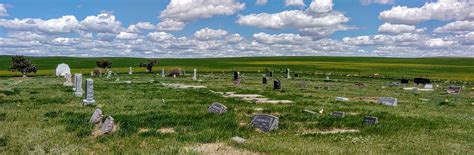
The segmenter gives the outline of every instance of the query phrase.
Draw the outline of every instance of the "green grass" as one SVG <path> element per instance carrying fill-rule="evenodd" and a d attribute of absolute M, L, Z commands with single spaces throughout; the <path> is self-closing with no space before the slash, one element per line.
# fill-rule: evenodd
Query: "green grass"
<path fill-rule="evenodd" d="M 282 71 L 287 68 L 301 73 L 312 74 L 316 73 L 321 74 L 327 73 L 340 74 L 355 74 L 367 76 L 377 73 L 386 77 L 400 78 L 403 77 L 409 78 L 418 77 L 424 77 L 434 79 L 461 80 L 466 81 L 474 81 L 473 73 L 474 73 L 474 58 L 386 58 L 364 57 L 246 57 L 244 58 L 214 58 L 192 59 L 160 59 L 160 64 L 155 70 L 178 68 L 182 68 L 190 72 L 195 68 L 202 72 L 227 72 L 235 70 L 246 72 L 253 72 L 262 71 L 266 68 L 271 70 Z M 63 57 L 34 57 L 30 59 L 39 67 L 40 71 L 37 75 L 48 75 L 53 74 L 56 66 L 60 63 L 67 63 L 74 72 L 78 72 L 89 73 L 95 66 L 95 61 L 103 58 L 85 58 Z M 147 60 L 143 58 L 104 58 L 111 60 L 113 68 L 123 73 L 128 72 L 128 67 L 132 66 L 136 72 L 144 72 L 145 68 L 138 68 L 139 63 Z M 20 74 L 7 71 L 10 65 L 10 57 L 6 56 L 0 56 L 0 76 L 6 76 L 18 75 Z"/>
<path fill-rule="evenodd" d="M 261 85 L 261 73 L 251 72 L 244 72 L 241 86 L 233 86 L 231 82 L 232 73 L 210 72 L 200 73 L 198 78 L 203 81 L 192 81 L 190 74 L 175 79 L 158 77 L 154 74 L 119 74 L 121 81 L 130 80 L 136 82 L 131 84 L 117 83 L 114 78 L 110 79 L 94 77 L 96 105 L 92 106 L 82 106 L 82 98 L 75 97 L 70 87 L 62 87 L 63 79 L 50 76 L 37 76 L 28 78 L 12 77 L 0 77 L 0 151 L 5 154 L 42 152 L 51 153 L 63 152 L 106 153 L 149 153 L 179 154 L 186 153 L 185 148 L 205 143 L 224 143 L 229 146 L 258 153 L 281 154 L 372 154 L 380 153 L 411 154 L 439 153 L 444 154 L 474 154 L 474 110 L 474 92 L 468 90 L 473 86 L 466 85 L 466 89 L 459 95 L 446 94 L 444 90 L 450 83 L 441 82 L 434 83 L 441 86 L 436 91 L 415 93 L 388 86 L 392 79 L 337 76 L 330 76 L 338 82 L 324 82 L 325 77 L 312 74 L 303 74 L 300 78 L 282 79 L 283 91 L 273 91 L 271 85 Z M 93 127 L 88 121 L 96 106 L 101 107 L 105 115 L 112 115 L 119 127 L 117 131 L 110 135 L 94 138 L 91 134 Z M 263 113 L 277 115 L 280 119 L 279 129 L 268 133 L 257 132 L 249 125 L 252 115 L 258 113 L 254 108 L 264 108 Z M 287 99 L 295 102 L 290 104 L 257 104 L 232 98 L 224 98 L 208 90 L 244 93 L 257 93 L 273 99 Z M 355 97 L 372 96 L 390 96 L 398 98 L 400 102 L 395 108 L 361 101 L 338 102 L 333 99 L 337 96 Z M 309 131 L 329 130 L 335 128 L 358 129 L 360 133 L 327 134 L 303 134 Z M 207 108 L 213 102 L 221 102 L 229 108 L 228 112 L 222 115 L 207 114 Z M 206 85 L 207 89 L 174 89 L 162 86 L 159 82 L 170 83 L 182 83 L 194 85 Z M 374 126 L 362 125 L 362 118 L 368 115 L 379 117 L 379 124 Z M 331 111 L 343 111 L 354 114 L 338 119 L 328 116 Z M 245 144 L 234 144 L 230 139 L 235 136 L 239 136 L 248 140 Z M 177 133 L 165 134 L 155 131 L 161 128 L 173 128 Z M 315 111 L 324 109 L 324 113 L 315 115 L 303 112 L 304 108 Z M 331 86 L 331 90 L 317 89 L 317 86 Z M 366 87 L 360 88 L 354 85 L 358 82 L 364 83 Z M 306 81 L 307 88 L 301 88 L 301 81 Z M 275 77 L 283 77 L 282 73 L 274 73 Z M 181 60 L 179 61 L 209 61 L 207 60 Z M 445 99 L 449 99 L 449 104 L 443 104 Z M 150 130 L 146 132 L 138 132 L 145 128 Z M 420 98 L 425 98 L 430 100 L 421 102 Z M 245 127 L 240 127 L 239 123 L 246 123 Z M 250 65 L 253 69 L 261 68 Z M 223 67 L 226 71 L 233 69 Z M 151 83 L 145 81 L 156 80 Z"/>

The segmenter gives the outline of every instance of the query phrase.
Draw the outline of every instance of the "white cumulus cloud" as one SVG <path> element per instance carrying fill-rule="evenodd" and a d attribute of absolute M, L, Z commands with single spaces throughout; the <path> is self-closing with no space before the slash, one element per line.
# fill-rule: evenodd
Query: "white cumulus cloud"
<path fill-rule="evenodd" d="M 88 16 L 83 20 L 80 23 L 80 29 L 86 31 L 92 32 L 109 33 L 116 33 L 120 32 L 123 28 L 120 21 L 116 20 L 115 16 L 109 13 L 102 13 L 96 16 Z"/>
<path fill-rule="evenodd" d="M 473 32 L 474 30 L 474 21 L 456 21 L 447 24 L 441 27 L 439 27 L 434 30 L 435 33 L 445 33 L 449 32 L 458 33 L 462 33 Z"/>
<path fill-rule="evenodd" d="M 419 33 L 424 32 L 424 29 L 417 29 L 416 26 L 411 25 L 397 24 L 396 24 L 385 23 L 378 27 L 378 32 L 385 33 L 399 34 L 404 33 Z"/>
<path fill-rule="evenodd" d="M 213 29 L 205 28 L 195 32 L 194 35 L 196 39 L 201 40 L 212 40 L 219 39 L 227 35 L 228 33 L 227 31 L 220 29 L 215 30 Z"/>
<path fill-rule="evenodd" d="M 242 10 L 246 7 L 244 3 L 240 3 L 234 0 L 172 0 L 162 12 L 161 11 L 160 18 L 163 19 L 171 19 L 179 21 L 186 22 L 192 21 L 198 19 L 203 19 L 208 18 L 219 15 L 230 15 L 234 14 L 238 11 Z"/>
<path fill-rule="evenodd" d="M 285 6 L 297 6 L 301 7 L 306 5 L 305 4 L 303 0 L 285 0 Z"/>
<path fill-rule="evenodd" d="M 5 4 L 0 3 L 0 17 L 4 16 L 8 16 L 7 7 L 7 5 Z"/>
<path fill-rule="evenodd" d="M 272 35 L 261 32 L 253 35 L 254 38 L 257 42 L 267 44 L 304 44 L 312 40 L 312 38 L 311 37 L 301 36 L 298 34 L 290 34 L 284 33 L 282 34 Z"/>
<path fill-rule="evenodd" d="M 332 0 L 313 0 L 310 4 L 309 8 L 307 10 L 308 12 L 316 14 L 319 13 L 324 13 L 332 11 L 332 9 L 333 5 L 334 5 Z"/>
<path fill-rule="evenodd" d="M 256 0 L 256 5 L 264 5 L 269 1 L 266 0 Z"/>
<path fill-rule="evenodd" d="M 161 21 L 157 26 L 157 30 L 160 31 L 179 31 L 183 29 L 184 29 L 185 25 L 185 23 L 180 21 L 172 20 L 166 19 L 168 20 Z"/>

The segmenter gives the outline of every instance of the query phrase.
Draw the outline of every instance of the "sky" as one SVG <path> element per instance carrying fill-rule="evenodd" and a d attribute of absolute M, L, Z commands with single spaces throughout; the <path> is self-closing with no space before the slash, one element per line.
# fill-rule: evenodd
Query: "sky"
<path fill-rule="evenodd" d="M 359 56 L 392 57 L 474 57 L 474 0 L 320 0 L 119 0 L 77 0 L 73 1 L 57 0 L 0 0 L 0 55 L 55 56 L 106 57 L 172 57 L 176 58 L 278 56 Z"/>

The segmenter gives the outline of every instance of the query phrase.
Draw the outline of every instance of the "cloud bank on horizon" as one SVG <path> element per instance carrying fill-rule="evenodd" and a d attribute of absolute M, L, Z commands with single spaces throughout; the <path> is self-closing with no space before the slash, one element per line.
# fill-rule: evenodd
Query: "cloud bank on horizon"
<path fill-rule="evenodd" d="M 357 1 L 335 0 L 241 0 L 178 0 L 158 1 L 144 0 L 129 2 L 105 1 L 68 2 L 53 0 L 47 4 L 39 2 L 26 2 L 22 0 L 8 1 L 0 3 L 0 55 L 59 56 L 113 56 L 136 57 L 219 57 L 242 56 L 378 56 L 403 57 L 426 57 L 441 56 L 474 57 L 474 0 L 402 1 L 395 0 L 363 0 Z"/>

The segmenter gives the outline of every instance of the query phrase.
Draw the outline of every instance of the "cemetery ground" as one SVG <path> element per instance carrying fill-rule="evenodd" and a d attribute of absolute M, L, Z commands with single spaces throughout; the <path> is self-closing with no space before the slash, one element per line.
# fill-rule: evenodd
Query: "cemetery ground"
<path fill-rule="evenodd" d="M 416 154 L 435 153 L 474 154 L 474 94 L 472 81 L 460 81 L 473 74 L 472 64 L 458 65 L 450 60 L 449 65 L 432 67 L 448 68 L 430 71 L 429 65 L 413 69 L 414 73 L 405 72 L 410 78 L 420 73 L 429 78 L 433 75 L 445 80 L 433 80 L 434 91 L 409 91 L 400 89 L 404 86 L 390 86 L 390 82 L 399 81 L 392 70 L 377 70 L 377 65 L 372 65 L 375 69 L 363 72 L 370 73 L 392 73 L 392 78 L 329 75 L 329 71 L 316 75 L 312 72 L 301 72 L 310 67 L 300 64 L 290 65 L 293 71 L 300 72 L 298 77 L 286 79 L 283 72 L 276 71 L 265 86 L 262 82 L 263 67 L 250 65 L 232 66 L 236 69 L 245 68 L 253 72 L 242 70 L 242 80 L 239 86 L 232 85 L 232 72 L 228 69 L 222 73 L 221 66 L 197 68 L 199 81 L 192 81 L 192 69 L 187 69 L 187 74 L 173 78 L 140 72 L 129 76 L 123 68 L 122 73 L 109 79 L 105 77 L 92 77 L 88 75 L 91 69 L 78 67 L 74 71 L 74 65 L 70 64 L 73 73 L 83 71 L 84 78 L 94 78 L 95 105 L 82 106 L 83 97 L 75 97 L 71 88 L 63 86 L 64 79 L 52 76 L 53 70 L 47 75 L 24 78 L 7 75 L 0 77 L 0 152 L 6 153 L 19 152 L 78 152 L 99 153 L 122 152 L 201 153 L 233 154 L 237 153 L 288 154 L 348 154 L 385 153 Z M 100 106 L 105 116 L 112 115 L 117 125 L 116 131 L 110 134 L 99 136 L 94 134 L 95 128 L 88 121 L 96 108 Z M 279 128 L 266 133 L 257 130 L 249 124 L 253 115 L 262 113 L 279 117 Z M 275 104 L 256 103 L 235 98 L 227 98 L 217 92 L 234 92 L 240 94 L 258 94 L 274 100 L 290 100 L 294 103 Z M 369 101 L 376 97 L 397 97 L 399 104 L 394 107 L 377 104 Z M 214 102 L 219 102 L 228 107 L 227 113 L 219 115 L 207 113 L 207 109 Z M 460 94 L 448 94 L 445 89 L 450 85 L 464 85 L 465 87 Z M 375 125 L 365 125 L 362 120 L 366 116 L 379 117 L 379 123 Z M 164 86 L 168 84 L 181 84 L 207 87 L 183 89 Z M 272 83 L 275 78 L 282 81 L 282 90 L 274 91 Z M 345 116 L 341 118 L 330 117 L 333 111 L 345 111 Z M 230 139 L 236 136 L 246 139 L 245 143 L 236 143 Z M 335 101 L 338 96 L 349 97 L 350 101 Z M 404 68 L 394 64 L 393 68 Z M 157 66 L 154 70 L 161 70 L 161 66 Z M 141 71 L 137 66 L 133 68 L 137 71 Z"/>

